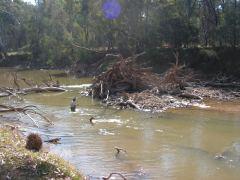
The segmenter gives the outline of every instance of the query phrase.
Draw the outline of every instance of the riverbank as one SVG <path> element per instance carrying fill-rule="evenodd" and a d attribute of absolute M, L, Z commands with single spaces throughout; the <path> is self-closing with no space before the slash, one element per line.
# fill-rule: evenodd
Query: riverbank
<path fill-rule="evenodd" d="M 84 177 L 72 166 L 67 162 L 53 154 L 50 153 L 42 149 L 40 152 L 34 152 L 30 151 L 25 148 L 26 141 L 24 137 L 21 133 L 17 128 L 13 127 L 0 126 L 0 179 L 61 179 L 84 179 Z"/>

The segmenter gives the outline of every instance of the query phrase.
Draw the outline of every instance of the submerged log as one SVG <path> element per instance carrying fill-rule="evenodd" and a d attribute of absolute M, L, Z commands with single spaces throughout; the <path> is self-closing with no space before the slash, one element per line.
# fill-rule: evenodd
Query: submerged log
<path fill-rule="evenodd" d="M 23 89 L 23 92 L 28 93 L 34 93 L 49 92 L 62 92 L 67 91 L 66 89 L 58 87 L 34 87 L 32 88 L 27 88 Z"/>

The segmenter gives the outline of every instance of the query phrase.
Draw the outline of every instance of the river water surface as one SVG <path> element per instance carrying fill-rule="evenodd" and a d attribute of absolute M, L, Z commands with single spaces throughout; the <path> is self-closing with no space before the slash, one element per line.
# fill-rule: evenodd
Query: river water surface
<path fill-rule="evenodd" d="M 55 145 L 45 145 L 46 148 L 62 157 L 70 162 L 91 179 L 98 179 L 113 172 L 117 172 L 121 173 L 129 179 L 240 179 L 240 103 L 236 102 L 205 102 L 211 107 L 203 109 L 196 108 L 173 110 L 167 112 L 154 114 L 134 111 L 132 110 L 119 110 L 104 106 L 90 97 L 83 97 L 79 94 L 80 90 L 77 85 L 88 84 L 92 81 L 86 78 L 76 79 L 65 76 L 61 71 L 29 70 L 20 70 L 18 75 L 38 82 L 48 78 L 48 73 L 51 73 L 54 78 L 57 79 L 69 89 L 69 92 L 58 93 L 35 94 L 24 96 L 24 100 L 20 105 L 37 105 L 54 123 L 54 125 L 49 125 L 43 122 L 39 122 L 40 128 L 36 128 L 28 118 L 23 116 L 17 115 L 20 120 L 14 119 L 11 122 L 2 120 L 3 123 L 21 124 L 22 129 L 27 133 L 35 131 L 41 134 L 44 139 L 61 137 L 61 144 Z M 0 71 L 0 86 L 10 86 L 11 82 L 10 72 L 17 70 L 2 68 Z M 77 96 L 78 102 L 78 108 L 76 113 L 71 113 L 69 109 L 69 105 L 73 96 Z M 116 155 L 115 146 L 125 149 L 127 151 Z M 89 119 L 91 116 L 95 117 L 94 125 L 89 124 Z M 0 103 L 5 103 L 9 102 L 8 98 L 1 98 Z M 224 152 L 225 158 L 216 158 L 215 156 Z"/>

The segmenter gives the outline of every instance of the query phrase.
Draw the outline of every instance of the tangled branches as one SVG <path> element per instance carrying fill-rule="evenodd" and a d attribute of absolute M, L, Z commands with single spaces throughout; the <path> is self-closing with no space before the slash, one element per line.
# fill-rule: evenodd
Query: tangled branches
<path fill-rule="evenodd" d="M 38 84 L 32 81 L 25 78 L 19 78 L 16 72 L 11 75 L 12 79 L 12 84 L 13 88 L 0 87 L 0 97 L 4 97 L 11 96 L 16 97 L 21 100 L 23 99 L 19 96 L 21 95 L 25 95 L 31 93 L 37 93 L 56 92 L 63 92 L 67 90 L 65 89 L 60 87 L 59 81 L 54 81 L 51 75 L 49 73 L 49 80 L 44 80 L 43 79 L 42 84 Z M 23 83 L 29 87 L 27 88 L 21 88 L 21 86 Z"/>
<path fill-rule="evenodd" d="M 92 95 L 95 97 L 100 98 L 106 98 L 110 95 L 112 95 L 123 92 L 132 92 L 139 91 L 151 88 L 155 82 L 160 80 L 158 76 L 153 73 L 152 73 L 150 68 L 138 68 L 134 63 L 133 58 L 131 58 L 123 59 L 122 56 L 118 56 L 119 60 L 118 62 L 114 64 L 111 68 L 97 77 L 94 82 Z"/>
<path fill-rule="evenodd" d="M 189 94 L 185 93 L 184 94 L 185 86 L 188 86 L 188 81 L 193 79 L 193 74 L 191 71 L 184 68 L 186 66 L 179 65 L 179 52 L 174 53 L 176 61 L 169 70 L 165 72 L 162 76 L 153 72 L 151 68 L 141 68 L 136 65 L 135 56 L 124 59 L 120 56 L 117 56 L 118 60 L 114 65 L 105 72 L 100 75 L 96 78 L 93 84 L 91 91 L 93 97 L 101 99 L 108 105 L 115 105 L 120 106 L 121 109 L 128 107 L 140 110 L 145 110 L 143 109 L 154 111 L 162 110 L 173 107 L 185 107 L 186 103 L 180 99 L 183 99 L 198 99 L 202 98 Z M 171 98 L 166 95 L 171 95 L 176 98 Z"/>
<path fill-rule="evenodd" d="M 36 106 L 32 105 L 30 105 L 22 107 L 16 107 L 4 105 L 0 104 L 0 113 L 7 113 L 12 112 L 21 113 L 27 116 L 34 122 L 35 126 L 39 127 L 37 122 L 31 117 L 31 114 L 37 115 L 41 117 L 43 119 L 50 124 L 52 124 L 52 122 L 46 117 L 39 112 L 40 111 Z"/>
<path fill-rule="evenodd" d="M 118 60 L 112 67 L 105 72 L 100 75 L 96 78 L 92 87 L 92 93 L 93 97 L 96 97 L 101 99 L 108 98 L 109 95 L 115 95 L 119 93 L 124 93 L 141 92 L 148 89 L 149 90 L 155 88 L 164 93 L 170 89 L 178 89 L 176 88 L 184 89 L 185 84 L 184 83 L 192 78 L 192 73 L 185 73 L 184 66 L 179 65 L 179 53 L 174 53 L 176 61 L 169 70 L 165 73 L 163 77 L 157 74 L 153 73 L 151 68 L 140 68 L 136 65 L 135 60 L 136 56 L 130 57 L 126 59 L 123 59 L 122 56 L 117 56 Z"/>

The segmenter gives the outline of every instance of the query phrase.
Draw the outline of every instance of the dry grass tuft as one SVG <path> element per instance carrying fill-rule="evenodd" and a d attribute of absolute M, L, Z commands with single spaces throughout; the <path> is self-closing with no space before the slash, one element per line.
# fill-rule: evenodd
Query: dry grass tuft
<path fill-rule="evenodd" d="M 29 135 L 28 135 L 26 143 L 26 149 L 36 151 L 41 151 L 39 150 L 43 147 L 42 146 L 43 143 L 41 138 L 38 134 L 32 133 Z"/>

